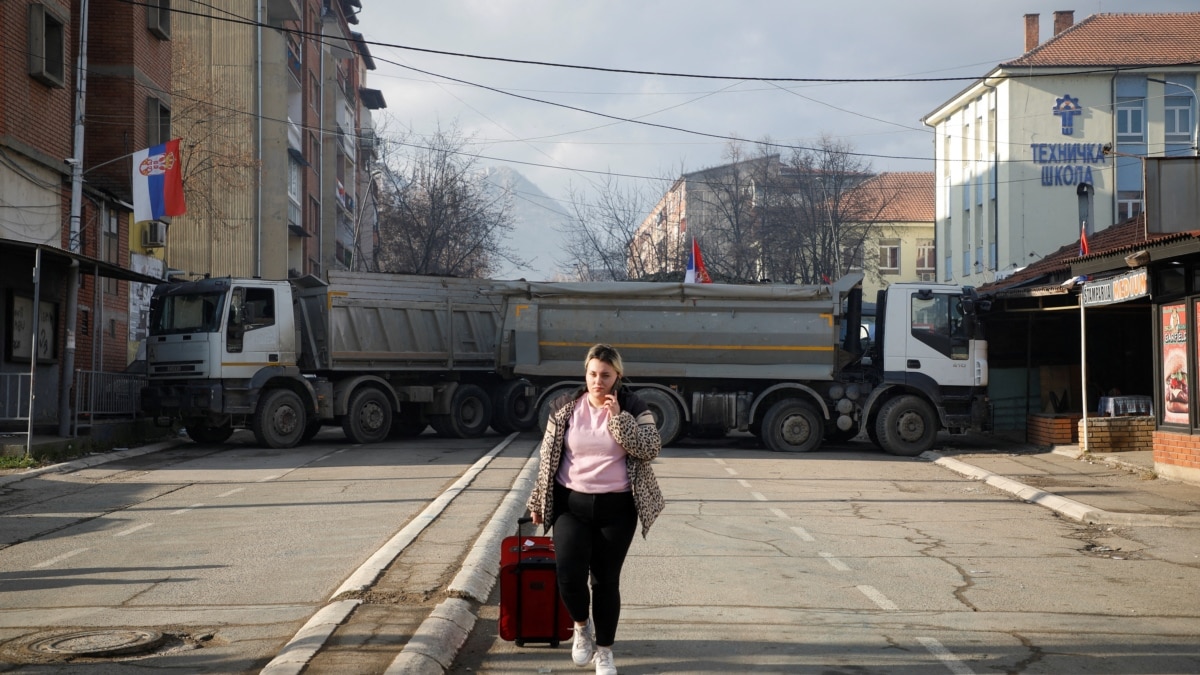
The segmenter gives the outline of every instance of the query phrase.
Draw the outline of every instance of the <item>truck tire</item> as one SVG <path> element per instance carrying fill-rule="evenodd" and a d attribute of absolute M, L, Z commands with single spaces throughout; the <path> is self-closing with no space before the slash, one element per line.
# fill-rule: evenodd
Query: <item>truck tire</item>
<path fill-rule="evenodd" d="M 450 414 L 431 416 L 430 423 L 441 436 L 456 438 L 473 438 L 482 435 L 491 423 L 492 412 L 490 399 L 481 387 L 471 384 L 461 384 L 455 390 L 450 399 Z"/>
<path fill-rule="evenodd" d="M 762 437 L 768 449 L 779 452 L 809 452 L 819 447 L 825 435 L 825 425 L 818 412 L 808 402 L 793 398 L 787 398 L 779 401 L 772 405 L 765 415 L 762 428 Z"/>
<path fill-rule="evenodd" d="M 198 443 L 222 443 L 229 439 L 233 432 L 232 425 L 217 426 L 211 425 L 205 420 L 201 419 L 193 419 L 185 422 L 185 428 L 188 435 L 191 439 Z"/>
<path fill-rule="evenodd" d="M 422 414 L 419 406 L 411 404 L 402 404 L 400 412 L 393 416 L 392 425 L 389 435 L 390 439 L 412 438 L 420 435 L 428 425 Z"/>
<path fill-rule="evenodd" d="M 275 389 L 267 392 L 260 401 L 252 422 L 253 433 L 260 446 L 271 448 L 291 448 L 298 444 L 307 427 L 307 417 L 305 407 L 299 395 L 288 389 Z"/>
<path fill-rule="evenodd" d="M 567 385 L 554 388 L 544 393 L 538 406 L 537 413 L 537 423 L 539 431 L 544 433 L 548 424 L 548 419 L 554 409 L 554 403 L 562 396 L 576 389 L 576 385 Z"/>
<path fill-rule="evenodd" d="M 302 443 L 306 443 L 310 441 L 321 431 L 323 424 L 320 419 L 314 417 L 309 420 L 306 426 L 300 442 Z"/>
<path fill-rule="evenodd" d="M 938 430 L 938 419 L 932 407 L 922 398 L 912 395 L 902 395 L 886 403 L 879 413 L 876 423 L 876 434 L 879 440 L 879 445 L 887 452 L 894 455 L 910 457 L 919 455 L 932 447 Z"/>
<path fill-rule="evenodd" d="M 386 440 L 391 429 L 393 416 L 390 402 L 386 394 L 373 386 L 358 388 L 350 397 L 345 414 L 342 419 L 342 428 L 347 438 L 352 442 L 362 444 L 377 443 Z"/>
<path fill-rule="evenodd" d="M 634 391 L 649 408 L 655 417 L 663 446 L 672 444 L 681 436 L 683 429 L 683 420 L 681 411 L 675 401 L 666 393 L 656 389 L 648 388 Z"/>
<path fill-rule="evenodd" d="M 536 397 L 527 396 L 525 392 L 531 385 L 524 379 L 505 382 L 492 391 L 492 428 L 499 433 L 505 434 L 517 431 L 529 431 L 537 425 Z"/>

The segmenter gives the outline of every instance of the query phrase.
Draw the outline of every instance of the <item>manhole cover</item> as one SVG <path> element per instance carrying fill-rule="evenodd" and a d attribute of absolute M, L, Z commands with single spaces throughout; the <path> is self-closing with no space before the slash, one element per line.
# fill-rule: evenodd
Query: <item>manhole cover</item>
<path fill-rule="evenodd" d="M 141 629 L 102 629 L 59 634 L 39 639 L 27 645 L 26 649 L 35 653 L 48 656 L 79 656 L 102 657 L 140 653 L 154 649 L 163 643 L 165 636 L 160 632 Z"/>

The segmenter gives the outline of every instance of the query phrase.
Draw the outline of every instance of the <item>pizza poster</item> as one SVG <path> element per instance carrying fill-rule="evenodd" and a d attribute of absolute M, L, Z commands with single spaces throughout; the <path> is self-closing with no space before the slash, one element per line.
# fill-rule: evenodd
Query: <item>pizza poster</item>
<path fill-rule="evenodd" d="M 1164 389 L 1163 401 L 1164 405 L 1163 423 L 1188 425 L 1189 419 L 1188 378 L 1187 371 L 1187 319 L 1186 306 L 1182 303 L 1161 306 L 1161 322 Z"/>

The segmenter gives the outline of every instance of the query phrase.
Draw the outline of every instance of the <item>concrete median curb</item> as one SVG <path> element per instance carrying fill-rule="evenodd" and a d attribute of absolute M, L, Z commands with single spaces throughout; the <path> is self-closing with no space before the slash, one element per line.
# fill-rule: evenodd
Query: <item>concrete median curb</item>
<path fill-rule="evenodd" d="M 931 451 L 921 454 L 921 457 L 962 475 L 978 480 L 1011 494 L 1025 501 L 1045 507 L 1072 519 L 1088 524 L 1124 526 L 1179 527 L 1200 528 L 1200 517 L 1193 515 L 1170 515 L 1108 512 L 1004 477 L 982 468 Z"/>

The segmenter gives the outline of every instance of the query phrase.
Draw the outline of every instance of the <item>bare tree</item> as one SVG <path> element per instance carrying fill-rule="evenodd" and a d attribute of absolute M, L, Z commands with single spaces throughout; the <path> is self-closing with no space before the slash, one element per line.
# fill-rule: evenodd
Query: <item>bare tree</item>
<path fill-rule="evenodd" d="M 652 236 L 651 232 L 639 230 L 652 205 L 647 188 L 629 186 L 608 175 L 596 191 L 593 199 L 573 188 L 569 191 L 570 219 L 565 228 L 568 273 L 581 281 L 644 279 L 671 267 L 666 262 L 672 259 L 671 242 L 664 237 L 652 242 L 639 242 L 639 237 Z"/>
<path fill-rule="evenodd" d="M 701 244 L 708 273 L 715 279 L 733 283 L 754 283 L 761 279 L 761 213 L 756 209 L 765 186 L 771 182 L 772 165 L 778 166 L 778 157 L 759 152 L 755 154 L 747 150 L 743 142 L 731 142 L 726 146 L 724 157 L 727 163 L 722 166 L 686 175 L 690 187 L 688 193 L 689 224 L 691 233 Z"/>
<path fill-rule="evenodd" d="M 381 187 L 377 196 L 380 246 L 377 256 L 380 271 L 470 277 L 488 277 L 498 268 L 501 261 L 517 262 L 504 244 L 505 237 L 513 228 L 510 191 L 488 183 L 486 170 L 479 166 L 478 158 L 463 151 L 469 139 L 455 125 L 446 130 L 439 128 L 431 138 L 411 140 L 411 133 L 394 141 L 382 159 Z"/>

